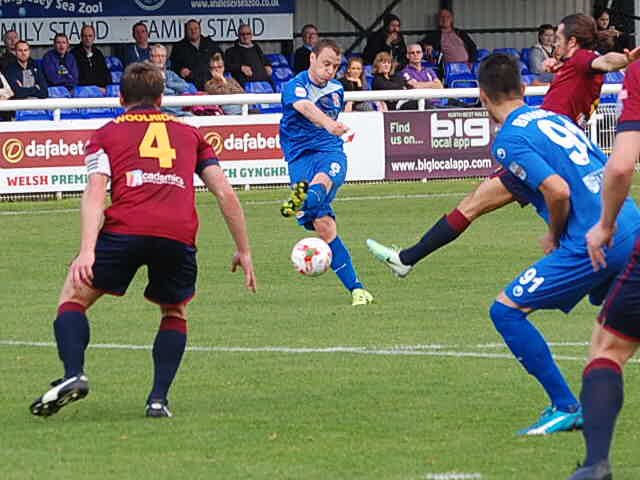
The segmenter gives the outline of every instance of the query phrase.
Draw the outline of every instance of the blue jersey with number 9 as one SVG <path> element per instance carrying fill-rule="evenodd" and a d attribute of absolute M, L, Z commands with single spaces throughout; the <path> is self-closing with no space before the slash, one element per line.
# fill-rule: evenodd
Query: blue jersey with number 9
<path fill-rule="evenodd" d="M 604 167 L 607 160 L 605 153 L 588 139 L 583 131 L 566 117 L 546 110 L 523 106 L 511 112 L 497 136 L 492 148 L 494 157 L 506 168 L 533 190 L 537 190 L 544 180 L 555 174 L 561 176 L 569 185 L 571 193 L 571 207 L 565 232 L 559 243 L 574 251 L 584 251 L 586 247 L 585 234 L 599 220 L 601 209 L 601 192 Z M 617 221 L 616 238 L 621 240 L 634 233 L 640 225 L 640 212 L 632 199 L 627 197 Z M 549 214 L 545 203 L 535 205 L 543 219 L 548 222 Z"/>

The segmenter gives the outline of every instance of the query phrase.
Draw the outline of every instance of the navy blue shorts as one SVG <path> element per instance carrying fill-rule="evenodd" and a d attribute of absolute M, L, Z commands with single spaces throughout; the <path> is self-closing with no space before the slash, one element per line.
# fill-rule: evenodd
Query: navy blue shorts
<path fill-rule="evenodd" d="M 514 197 L 517 202 L 523 207 L 530 203 L 526 192 L 527 186 L 511 172 L 499 165 L 490 176 L 490 178 L 499 178 L 504 186 Z"/>
<path fill-rule="evenodd" d="M 640 342 L 640 236 L 636 241 L 633 252 L 626 267 L 619 275 L 606 299 L 598 320 L 603 327 L 615 335 L 629 341 Z"/>
<path fill-rule="evenodd" d="M 197 275 L 196 248 L 175 240 L 151 236 L 129 235 L 101 232 L 95 248 L 95 255 L 93 287 L 103 292 L 123 296 L 140 266 L 147 265 L 148 283 L 144 293 L 145 297 L 155 303 L 166 305 L 175 305 L 187 302 L 194 296 Z"/>

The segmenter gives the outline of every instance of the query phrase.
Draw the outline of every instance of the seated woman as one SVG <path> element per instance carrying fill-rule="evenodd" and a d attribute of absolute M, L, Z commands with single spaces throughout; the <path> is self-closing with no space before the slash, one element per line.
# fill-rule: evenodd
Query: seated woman
<path fill-rule="evenodd" d="M 352 57 L 349 61 L 344 77 L 338 80 L 343 84 L 345 91 L 357 91 L 368 90 L 368 87 L 364 72 L 363 60 L 358 57 Z M 368 101 L 360 102 L 347 101 L 345 104 L 344 112 L 359 111 L 370 111 L 375 110 L 373 103 Z M 383 108 L 378 105 L 378 109 L 380 110 Z"/>
<path fill-rule="evenodd" d="M 211 78 L 205 82 L 204 87 L 205 92 L 210 95 L 239 94 L 244 93 L 243 87 L 233 78 L 224 78 L 225 68 L 223 56 L 219 53 L 215 53 L 211 58 L 209 62 L 209 74 Z M 225 114 L 232 115 L 237 115 L 242 113 L 242 105 L 228 104 L 221 106 Z"/>
<path fill-rule="evenodd" d="M 379 52 L 375 57 L 373 65 L 374 78 L 373 83 L 373 90 L 402 90 L 406 88 L 406 80 L 401 76 L 396 74 L 392 58 L 390 54 L 386 52 Z M 396 109 L 397 101 L 393 100 L 389 100 L 384 102 L 386 108 L 382 111 L 392 110 Z"/>
<path fill-rule="evenodd" d="M 545 61 L 554 57 L 554 50 L 555 30 L 553 26 L 549 24 L 542 24 L 538 29 L 538 43 L 531 48 L 529 63 L 529 68 L 532 74 L 538 75 L 536 84 L 545 84 L 550 82 L 553 78 L 553 74 L 545 70 Z"/>

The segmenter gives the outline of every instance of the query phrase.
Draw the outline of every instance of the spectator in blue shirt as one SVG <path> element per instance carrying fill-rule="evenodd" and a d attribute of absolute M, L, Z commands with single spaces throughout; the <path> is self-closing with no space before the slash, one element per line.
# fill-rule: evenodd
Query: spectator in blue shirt
<path fill-rule="evenodd" d="M 123 57 L 123 63 L 125 67 L 131 63 L 144 61 L 150 59 L 149 35 L 147 25 L 142 22 L 137 22 L 132 28 L 132 35 L 136 43 L 127 45 Z"/>
<path fill-rule="evenodd" d="M 54 38 L 54 48 L 47 52 L 42 59 L 42 64 L 47 81 L 50 86 L 64 86 L 70 90 L 74 88 L 78 85 L 79 77 L 78 67 L 74 55 L 70 52 L 70 48 L 68 37 L 63 33 L 57 33 Z"/>
<path fill-rule="evenodd" d="M 9 84 L 14 93 L 14 99 L 38 98 L 48 98 L 47 83 L 43 72 L 30 57 L 30 46 L 25 40 L 19 40 L 16 44 L 16 60 L 8 65 L 6 75 Z"/>

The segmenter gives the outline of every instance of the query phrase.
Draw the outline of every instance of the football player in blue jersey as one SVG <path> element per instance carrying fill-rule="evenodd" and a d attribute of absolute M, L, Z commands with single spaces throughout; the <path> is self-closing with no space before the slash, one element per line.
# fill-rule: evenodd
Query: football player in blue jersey
<path fill-rule="evenodd" d="M 347 159 L 343 149 L 344 141 L 352 135 L 348 127 L 337 120 L 344 105 L 344 92 L 342 84 L 334 79 L 340 64 L 341 51 L 333 40 L 322 39 L 316 44 L 310 55 L 310 68 L 300 73 L 285 85 L 282 91 L 283 114 L 280 124 L 280 142 L 287 162 L 291 183 L 293 188 L 290 197 L 281 208 L 282 216 L 289 217 L 295 215 L 299 224 L 309 230 L 314 230 L 330 247 L 333 255 L 331 267 L 345 287 L 352 294 L 352 306 L 364 305 L 372 302 L 373 297 L 363 286 L 355 271 L 349 251 L 339 236 L 331 203 L 340 187 L 344 183 L 347 171 Z"/>
<path fill-rule="evenodd" d="M 527 434 L 542 434 L 582 427 L 581 406 L 562 376 L 542 335 L 526 318 L 530 313 L 539 309 L 559 309 L 567 313 L 587 294 L 593 304 L 600 304 L 617 274 L 622 270 L 633 248 L 635 238 L 640 229 L 640 212 L 632 199 L 626 198 L 619 217 L 613 244 L 607 251 L 607 266 L 594 272 L 587 249 L 585 234 L 598 220 L 601 204 L 601 185 L 606 155 L 585 136 L 584 132 L 567 117 L 545 110 L 528 107 L 523 100 L 523 88 L 517 63 L 507 55 L 493 54 L 483 62 L 479 71 L 480 98 L 494 120 L 502 126 L 492 147 L 492 153 L 499 163 L 518 178 L 532 193 L 531 202 L 549 227 L 541 242 L 545 256 L 521 272 L 497 297 L 490 309 L 490 315 L 497 330 L 522 366 L 541 383 L 551 400 L 551 406 L 544 411 L 538 422 L 520 433 Z"/>

